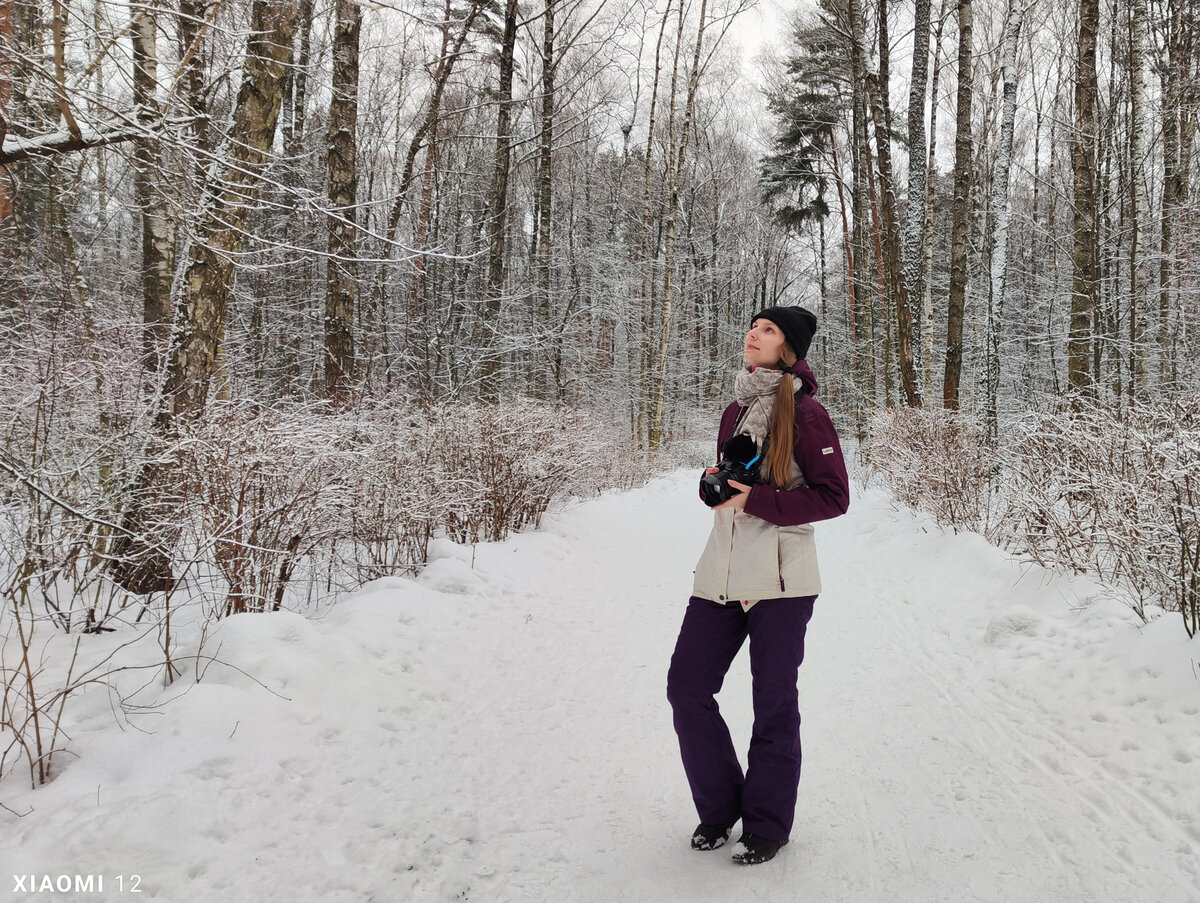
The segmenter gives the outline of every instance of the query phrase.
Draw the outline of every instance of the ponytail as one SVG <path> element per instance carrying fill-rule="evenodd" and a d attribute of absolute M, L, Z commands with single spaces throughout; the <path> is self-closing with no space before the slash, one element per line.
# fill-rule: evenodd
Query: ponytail
<path fill-rule="evenodd" d="M 770 418 L 769 433 L 771 438 L 763 468 L 763 474 L 768 482 L 776 489 L 783 489 L 789 480 L 793 455 L 795 424 L 795 389 L 794 378 L 791 368 L 798 360 L 794 352 L 785 342 L 781 354 L 781 363 L 785 371 L 779 383 Z"/>

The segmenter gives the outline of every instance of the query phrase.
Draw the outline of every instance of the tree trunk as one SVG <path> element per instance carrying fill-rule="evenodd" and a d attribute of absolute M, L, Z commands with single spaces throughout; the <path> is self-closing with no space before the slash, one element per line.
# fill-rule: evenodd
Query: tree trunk
<path fill-rule="evenodd" d="M 934 63 L 932 76 L 931 95 L 935 100 L 931 103 L 926 185 L 923 200 L 923 249 L 921 265 L 922 307 L 921 329 L 923 345 L 923 382 L 925 403 L 932 403 L 934 380 L 934 338 L 932 292 L 932 266 L 933 234 L 932 226 L 933 198 L 932 178 L 935 171 L 939 87 L 942 56 L 941 52 L 943 32 L 946 20 L 948 0 L 942 0 L 934 40 Z"/>
<path fill-rule="evenodd" d="M 908 151 L 909 166 L 907 220 L 904 245 L 904 265 L 910 297 L 919 299 L 923 297 L 922 256 L 924 245 L 925 222 L 924 213 L 927 177 L 927 147 L 925 125 L 930 29 L 930 0 L 916 0 L 914 28 L 914 52 L 911 73 L 907 122 L 909 136 Z"/>
<path fill-rule="evenodd" d="M 1072 294 L 1068 348 L 1068 380 L 1070 389 L 1078 392 L 1092 386 L 1091 348 L 1093 340 L 1094 320 L 1098 307 L 1100 278 L 1097 232 L 1096 135 L 1097 75 L 1097 41 L 1099 22 L 1099 0 L 1080 0 L 1075 93 L 1075 126 L 1072 137 L 1072 164 L 1074 192 Z"/>
<path fill-rule="evenodd" d="M 655 285 L 653 259 L 657 258 L 657 246 L 651 254 L 653 221 L 651 180 L 654 143 L 656 138 L 657 108 L 662 66 L 661 55 L 663 42 L 672 10 L 673 0 L 667 0 L 660 26 L 655 51 L 655 60 L 650 102 L 648 108 L 647 136 L 642 171 L 642 204 L 639 243 L 634 262 L 641 269 L 638 297 L 640 308 L 636 317 L 631 317 L 629 342 L 630 388 L 634 396 L 630 419 L 634 435 L 639 444 L 648 440 L 648 422 L 651 385 L 649 334 L 652 321 L 651 300 Z M 675 67 L 672 77 L 672 118 L 675 83 L 680 47 L 680 32 L 677 36 L 674 55 Z"/>
<path fill-rule="evenodd" d="M 887 24 L 887 0 L 879 0 L 879 40 L 880 68 L 879 77 L 868 76 L 867 86 L 872 98 L 879 171 L 885 259 L 895 316 L 896 344 L 901 381 L 906 404 L 915 408 L 922 404 L 914 364 L 912 318 L 906 275 L 902 260 L 901 240 L 898 206 L 895 193 L 891 159 L 890 102 L 887 84 L 889 77 L 889 34 Z"/>
<path fill-rule="evenodd" d="M 16 55 L 10 51 L 15 50 L 13 36 L 12 7 L 11 0 L 0 0 L 0 148 L 2 148 L 7 131 L 12 91 L 12 60 Z M 13 216 L 13 185 L 7 167 L 0 166 L 0 229 L 9 224 L 3 222 Z"/>
<path fill-rule="evenodd" d="M 872 177 L 869 165 L 868 120 L 868 101 L 866 95 L 862 12 L 859 0 L 847 0 L 848 27 L 844 31 L 851 67 L 852 113 L 850 149 L 854 183 L 852 199 L 855 270 L 855 292 L 858 314 L 851 340 L 858 345 L 857 356 L 861 369 L 855 373 L 857 396 L 865 399 L 865 408 L 870 410 L 877 404 L 876 391 L 877 360 L 874 315 L 875 293 L 871 283 L 871 246 L 874 232 L 870 225 L 872 216 Z M 861 416 L 865 425 L 865 412 L 855 412 Z"/>
<path fill-rule="evenodd" d="M 356 0 L 337 0 L 332 52 L 333 64 L 328 134 L 327 175 L 329 200 L 325 314 L 324 325 L 325 352 L 324 359 L 325 395 L 337 410 L 348 405 L 354 374 L 354 311 L 357 288 L 357 259 L 356 220 L 357 170 L 356 164 L 359 69 L 359 44 L 362 16 L 361 7 Z"/>
<path fill-rule="evenodd" d="M 311 37 L 314 14 L 314 0 L 300 0 L 299 15 L 297 26 L 299 33 L 299 45 L 295 63 L 289 74 L 290 86 L 287 115 L 289 126 L 285 144 L 289 151 L 289 155 L 298 156 L 303 152 L 307 121 L 307 99 L 308 75 L 311 62 Z M 335 42 L 337 37 L 335 23 Z M 359 16 L 361 21 L 361 10 Z"/>
<path fill-rule="evenodd" d="M 555 0 L 545 0 L 543 20 L 542 67 L 542 86 L 536 193 L 537 251 L 534 263 L 535 268 L 536 328 L 539 334 L 550 335 L 551 281 L 553 156 L 555 101 Z M 544 348 L 548 359 L 552 359 L 556 352 L 548 343 Z M 544 390 L 540 378 L 537 384 L 539 392 Z M 549 388 L 547 384 L 544 389 L 548 398 Z M 556 345 L 559 340 L 550 338 Z"/>
<path fill-rule="evenodd" d="M 971 127 L 972 105 L 972 27 L 972 0 L 959 0 L 958 17 L 959 29 L 958 76 L 954 182 L 949 299 L 948 303 L 946 355 L 943 388 L 943 404 L 948 409 L 958 409 L 962 362 L 962 342 L 967 276 L 967 243 L 970 224 L 970 197 L 973 155 Z"/>
<path fill-rule="evenodd" d="M 1025 11 L 1024 0 L 1009 0 L 1003 39 L 1002 72 L 1002 108 L 1000 138 L 993 179 L 992 205 L 995 219 L 990 279 L 991 283 L 991 308 L 995 320 L 1003 330 L 1006 293 L 1007 247 L 1009 220 L 1009 178 L 1015 127 L 1016 98 L 1018 83 L 1016 67 L 1019 36 Z M 1002 365 L 1002 358 L 997 330 L 993 328 L 989 333 L 991 340 L 991 361 L 989 375 L 989 427 L 994 440 L 998 429 L 998 413 L 996 409 Z"/>
<path fill-rule="evenodd" d="M 52 0 L 52 25 L 53 57 L 55 80 L 55 94 L 61 121 L 72 138 L 76 140 L 82 140 L 81 130 L 76 121 L 68 93 L 66 81 L 66 68 L 65 35 L 67 14 L 63 0 Z"/>
<path fill-rule="evenodd" d="M 1144 152 L 1145 111 L 1147 107 L 1145 94 L 1144 59 L 1146 39 L 1147 0 L 1131 0 L 1129 23 L 1130 141 L 1129 145 L 1130 221 L 1129 282 L 1130 292 L 1129 315 L 1129 340 L 1130 338 L 1128 396 L 1131 401 L 1145 388 L 1145 297 L 1140 258 L 1142 239 L 1141 217 L 1146 206 L 1143 193 L 1142 174 L 1142 156 Z"/>
<path fill-rule="evenodd" d="M 207 154 L 212 148 L 212 143 L 207 105 L 207 88 L 204 67 L 204 41 L 210 7 L 214 16 L 217 4 L 210 0 L 179 0 L 178 30 L 179 48 L 182 62 L 180 75 L 186 106 L 192 118 L 189 127 L 201 153 L 194 164 L 199 174 L 205 171 Z"/>
<path fill-rule="evenodd" d="M 663 301 L 657 357 L 657 384 L 648 442 L 652 450 L 660 447 L 664 438 L 663 414 L 665 399 L 674 296 L 675 241 L 679 203 L 679 185 L 684 169 L 693 123 L 695 104 L 701 77 L 701 54 L 708 16 L 707 0 L 701 0 L 694 50 L 678 147 L 668 167 L 668 203 L 666 229 L 664 241 L 664 268 Z"/>
<path fill-rule="evenodd" d="M 233 260 L 243 247 L 246 227 L 273 141 L 281 103 L 283 75 L 290 56 L 297 10 L 289 0 L 254 0 L 241 85 L 231 124 L 225 164 L 209 191 L 208 201 L 197 228 L 184 279 L 182 302 L 176 313 L 172 352 L 169 359 L 161 409 L 155 424 L 167 436 L 179 425 L 202 416 L 224 337 L 227 304 L 234 277 Z M 138 471 L 130 490 L 130 502 L 121 520 L 122 534 L 113 549 L 112 579 L 131 592 L 141 594 L 167 589 L 171 584 L 169 548 L 174 541 L 164 533 L 179 521 L 171 516 L 155 519 L 155 506 L 171 506 L 174 493 L 170 462 L 154 456 Z"/>
<path fill-rule="evenodd" d="M 172 274 L 173 230 L 160 177 L 163 172 L 159 139 L 146 136 L 138 139 L 134 146 L 134 193 L 141 216 L 142 288 L 143 302 L 143 363 L 152 374 L 159 373 L 170 337 L 171 326 L 170 301 Z M 144 127 L 157 120 L 160 114 L 157 98 L 157 3 L 150 3 L 134 16 L 131 30 L 133 57 L 132 88 L 136 119 Z"/>
<path fill-rule="evenodd" d="M 843 239 L 844 267 L 846 282 L 848 321 L 850 336 L 850 372 L 852 376 L 857 373 L 857 345 L 855 338 L 857 334 L 855 276 L 855 259 L 852 244 L 852 234 L 849 222 L 842 178 L 837 155 L 835 137 L 831 128 L 828 137 L 834 179 L 838 195 L 842 225 Z M 859 393 L 853 392 L 856 415 L 856 426 L 860 421 L 857 415 L 861 414 L 862 406 Z"/>
<path fill-rule="evenodd" d="M 499 400 L 499 361 L 497 352 L 495 331 L 498 327 L 506 271 L 506 240 L 508 217 L 508 189 L 511 166 L 514 58 L 519 10 L 517 0 L 506 0 L 504 26 L 499 63 L 497 129 L 492 185 L 488 222 L 488 245 L 489 249 L 487 295 L 484 311 L 484 350 L 481 374 L 481 396 L 486 399 Z"/>

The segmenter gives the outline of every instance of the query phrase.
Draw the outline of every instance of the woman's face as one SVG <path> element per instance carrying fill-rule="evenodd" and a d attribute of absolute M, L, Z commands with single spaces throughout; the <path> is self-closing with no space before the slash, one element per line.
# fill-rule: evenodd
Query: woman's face
<path fill-rule="evenodd" d="M 774 367 L 780 362 L 782 349 L 785 343 L 784 335 L 775 323 L 765 318 L 759 318 L 754 320 L 745 340 L 744 362 L 753 367 Z"/>

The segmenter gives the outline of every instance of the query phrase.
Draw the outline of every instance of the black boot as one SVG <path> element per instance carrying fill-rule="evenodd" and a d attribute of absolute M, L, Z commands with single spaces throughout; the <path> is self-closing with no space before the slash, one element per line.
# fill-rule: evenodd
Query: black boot
<path fill-rule="evenodd" d="M 751 865 L 763 863 L 772 859 L 783 845 L 788 844 L 787 840 L 778 841 L 769 839 L 750 833 L 743 833 L 736 845 L 732 854 L 733 862 L 744 865 Z"/>
<path fill-rule="evenodd" d="M 693 833 L 691 844 L 692 849 L 700 851 L 707 851 L 714 850 L 724 845 L 729 838 L 734 824 L 736 824 L 736 819 L 732 822 L 721 824 L 699 824 Z"/>

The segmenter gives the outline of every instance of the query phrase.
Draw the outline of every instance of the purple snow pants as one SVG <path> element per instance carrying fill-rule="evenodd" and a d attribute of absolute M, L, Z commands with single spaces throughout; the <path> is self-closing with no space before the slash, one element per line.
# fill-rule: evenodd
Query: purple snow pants
<path fill-rule="evenodd" d="M 794 818 L 801 765 L 797 679 L 804 652 L 804 639 L 816 596 L 761 600 L 746 611 L 736 601 L 726 605 L 691 596 L 668 672 L 667 690 L 684 767 L 701 823 L 722 824 L 742 819 L 742 830 L 773 840 L 788 840 Z M 714 699 L 732 661 L 749 635 L 754 717 L 747 771 L 744 776 L 727 726 Z"/>

